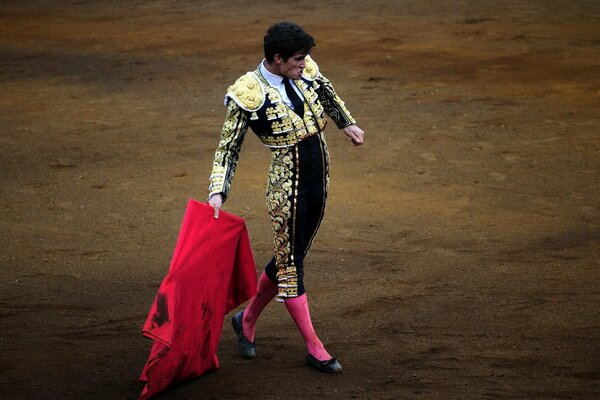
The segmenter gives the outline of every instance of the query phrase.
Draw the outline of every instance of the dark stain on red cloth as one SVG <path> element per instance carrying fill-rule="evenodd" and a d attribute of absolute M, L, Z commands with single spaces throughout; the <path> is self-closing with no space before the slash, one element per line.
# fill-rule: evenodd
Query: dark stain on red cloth
<path fill-rule="evenodd" d="M 169 320 L 168 308 L 166 295 L 159 292 L 157 295 L 157 303 L 156 312 L 152 318 L 153 323 L 160 327 Z"/>

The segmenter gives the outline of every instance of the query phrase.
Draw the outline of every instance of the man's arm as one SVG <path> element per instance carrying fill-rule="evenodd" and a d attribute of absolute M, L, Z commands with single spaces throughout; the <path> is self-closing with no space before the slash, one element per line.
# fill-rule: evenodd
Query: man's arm
<path fill-rule="evenodd" d="M 209 188 L 209 204 L 215 208 L 215 218 L 218 218 L 219 211 L 229 192 L 237 164 L 241 148 L 249 123 L 248 112 L 240 108 L 235 102 L 230 100 L 227 105 L 227 112 L 224 124 L 222 129 L 220 142 L 215 152 L 215 156 L 213 164 L 212 172 L 209 179 L 210 183 Z"/>
<path fill-rule="evenodd" d="M 336 93 L 331 83 L 326 77 L 319 73 L 316 80 L 319 84 L 319 88 L 317 89 L 317 93 L 326 113 L 336 124 L 339 129 L 343 129 L 345 134 L 349 137 L 355 146 L 362 145 L 364 142 L 364 131 L 355 124 L 355 120 L 345 106 L 344 102 L 339 97 Z"/>
<path fill-rule="evenodd" d="M 336 93 L 330 81 L 323 75 L 319 73 L 316 80 L 319 85 L 317 92 L 320 101 L 323 106 L 325 112 L 334 122 L 339 129 L 342 129 L 353 124 L 356 122 L 347 109 L 344 103 Z"/>

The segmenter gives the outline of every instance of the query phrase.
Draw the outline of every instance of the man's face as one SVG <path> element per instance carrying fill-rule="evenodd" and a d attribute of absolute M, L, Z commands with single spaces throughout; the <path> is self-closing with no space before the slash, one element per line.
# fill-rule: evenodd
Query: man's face
<path fill-rule="evenodd" d="M 297 52 L 286 60 L 285 61 L 278 55 L 275 56 L 275 60 L 279 65 L 280 75 L 296 80 L 300 79 L 303 71 L 306 66 L 305 62 L 306 54 L 302 52 Z"/>

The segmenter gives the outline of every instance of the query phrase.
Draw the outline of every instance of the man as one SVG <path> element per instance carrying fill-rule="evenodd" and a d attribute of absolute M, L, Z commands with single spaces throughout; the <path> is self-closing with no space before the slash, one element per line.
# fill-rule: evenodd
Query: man
<path fill-rule="evenodd" d="M 326 124 L 326 113 L 356 146 L 363 144 L 364 132 L 359 128 L 328 80 L 319 71 L 317 64 L 308 55 L 315 44 L 314 39 L 295 23 L 281 22 L 269 28 L 264 38 L 265 57 L 256 70 L 245 74 L 229 87 L 225 99 L 227 113 L 213 165 L 209 190 L 209 204 L 213 206 L 216 219 L 223 203 L 228 195 L 244 136 L 249 126 L 272 153 L 266 193 L 268 210 L 272 222 L 274 238 L 274 256 L 268 264 L 259 279 L 256 297 L 252 298 L 247 308 L 232 317 L 232 324 L 238 338 L 238 349 L 241 357 L 251 359 L 257 355 L 254 341 L 256 322 L 264 307 L 275 297 L 285 305 L 300 331 L 306 344 L 308 366 L 323 372 L 336 373 L 342 370 L 340 363 L 328 353 L 314 331 L 311 320 L 304 285 L 304 259 L 322 219 L 327 195 L 329 158 L 323 132 Z"/>

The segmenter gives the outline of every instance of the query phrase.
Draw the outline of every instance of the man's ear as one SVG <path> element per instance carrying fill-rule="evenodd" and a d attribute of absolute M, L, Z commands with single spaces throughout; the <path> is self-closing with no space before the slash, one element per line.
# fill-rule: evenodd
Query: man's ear
<path fill-rule="evenodd" d="M 274 57 L 274 62 L 279 65 L 281 65 L 283 63 L 283 59 L 282 58 L 279 54 L 275 54 Z"/>

